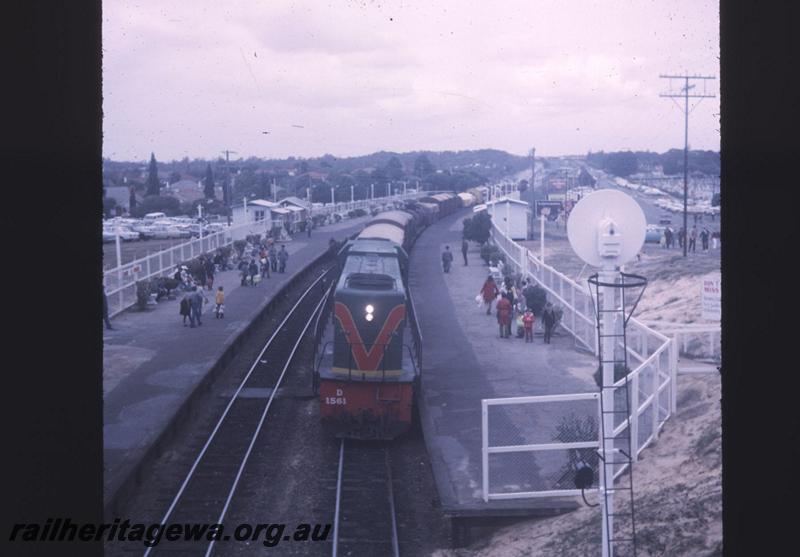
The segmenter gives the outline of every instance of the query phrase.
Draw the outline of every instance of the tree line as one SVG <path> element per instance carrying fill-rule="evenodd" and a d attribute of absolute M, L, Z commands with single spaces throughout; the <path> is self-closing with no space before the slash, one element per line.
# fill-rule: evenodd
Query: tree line
<path fill-rule="evenodd" d="M 682 175 L 684 170 L 684 151 L 680 149 L 671 149 L 662 154 L 646 151 L 597 152 L 595 153 L 589 152 L 586 157 L 587 163 L 596 168 L 601 169 L 617 176 L 626 177 L 644 170 L 652 170 L 659 165 L 665 175 Z M 688 154 L 688 173 L 697 172 L 712 176 L 718 176 L 720 172 L 720 152 L 705 150 L 690 150 Z"/>

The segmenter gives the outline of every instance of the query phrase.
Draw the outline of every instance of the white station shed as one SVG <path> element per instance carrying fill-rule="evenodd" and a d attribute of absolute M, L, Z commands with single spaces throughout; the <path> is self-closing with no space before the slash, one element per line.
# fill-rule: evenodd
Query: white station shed
<path fill-rule="evenodd" d="M 509 237 L 514 240 L 526 240 L 528 237 L 528 217 L 529 207 L 528 203 L 520 200 L 509 198 L 504 198 L 494 201 L 486 202 L 485 207 L 500 230 L 506 232 Z M 479 205 L 474 209 L 477 212 Z"/>

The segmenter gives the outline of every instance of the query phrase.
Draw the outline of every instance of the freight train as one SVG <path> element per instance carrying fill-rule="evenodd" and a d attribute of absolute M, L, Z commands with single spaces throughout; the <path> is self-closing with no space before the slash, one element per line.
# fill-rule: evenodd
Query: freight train
<path fill-rule="evenodd" d="M 392 439 L 407 430 L 411 424 L 421 373 L 422 338 L 416 321 L 412 297 L 407 284 L 409 259 L 408 252 L 419 234 L 430 224 L 460 209 L 480 201 L 480 191 L 459 194 L 445 193 L 432 195 L 407 204 L 401 209 L 376 214 L 354 240 L 347 242 L 338 254 L 340 271 L 334 287 L 332 318 L 325 330 L 319 347 L 315 378 L 323 427 L 336 437 L 363 439 Z"/>

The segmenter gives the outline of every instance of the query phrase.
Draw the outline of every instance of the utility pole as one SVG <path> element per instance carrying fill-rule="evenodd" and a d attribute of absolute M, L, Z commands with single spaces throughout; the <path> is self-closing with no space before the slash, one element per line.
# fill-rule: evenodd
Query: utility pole
<path fill-rule="evenodd" d="M 683 227 L 684 234 L 683 243 L 683 257 L 687 256 L 688 235 L 689 237 L 687 216 L 688 210 L 688 126 L 689 104 L 689 98 L 699 98 L 698 104 L 705 98 L 714 98 L 714 95 L 707 94 L 705 91 L 705 86 L 708 81 L 716 78 L 714 76 L 686 75 L 660 75 L 659 77 L 665 79 L 679 79 L 684 80 L 684 85 L 681 89 L 680 94 L 668 93 L 660 94 L 661 97 L 676 98 L 684 98 L 685 132 L 684 165 L 684 194 Z M 703 94 L 689 94 L 690 89 L 694 88 L 696 84 L 690 84 L 689 80 L 702 80 L 703 86 Z M 698 105 L 696 103 L 692 110 Z"/>

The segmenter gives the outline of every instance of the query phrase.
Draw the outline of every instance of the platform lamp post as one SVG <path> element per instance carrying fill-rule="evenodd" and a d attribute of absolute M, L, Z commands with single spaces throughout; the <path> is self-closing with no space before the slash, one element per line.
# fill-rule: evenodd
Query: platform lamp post
<path fill-rule="evenodd" d="M 202 247 L 203 232 L 202 209 L 202 202 L 197 205 L 198 212 L 199 234 L 199 236 L 201 252 L 201 254 L 203 250 Z"/>
<path fill-rule="evenodd" d="M 333 184 L 331 187 L 331 202 L 332 206 L 335 206 L 335 190 Z"/>
<path fill-rule="evenodd" d="M 540 259 L 543 266 L 545 260 L 545 256 L 544 252 L 545 246 L 545 218 L 549 215 L 550 211 L 550 207 L 543 207 L 540 211 L 540 222 L 541 226 L 540 231 Z"/>
<path fill-rule="evenodd" d="M 117 272 L 117 287 L 119 290 L 119 297 L 118 295 L 120 311 L 123 307 L 123 300 L 122 277 L 121 244 L 119 221 L 115 222 L 115 238 L 116 250 Z"/>
<path fill-rule="evenodd" d="M 373 201 L 374 201 L 374 183 L 371 183 L 370 186 L 370 200 Z"/>
<path fill-rule="evenodd" d="M 353 206 L 354 202 L 354 185 L 352 185 L 350 186 L 351 194 L 351 207 Z"/>

